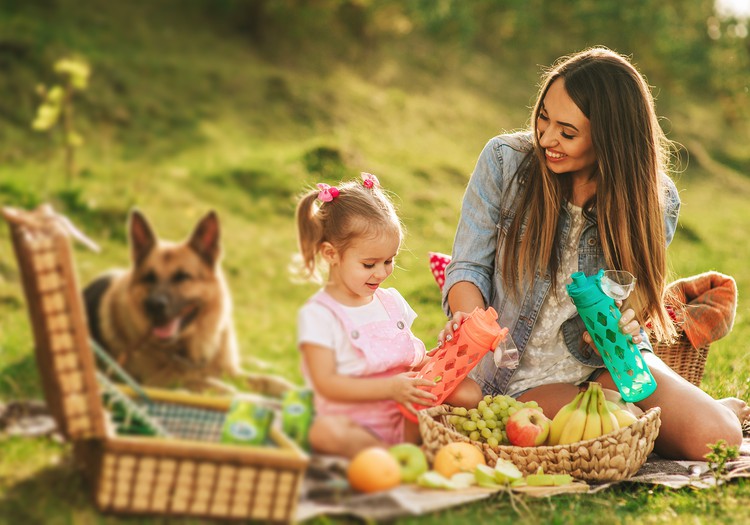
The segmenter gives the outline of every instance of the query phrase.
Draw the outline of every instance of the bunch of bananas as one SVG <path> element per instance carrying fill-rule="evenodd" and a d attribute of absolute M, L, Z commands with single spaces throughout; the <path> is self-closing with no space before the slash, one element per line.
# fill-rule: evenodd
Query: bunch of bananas
<path fill-rule="evenodd" d="M 600 383 L 590 382 L 587 390 L 578 393 L 572 402 L 560 409 L 552 420 L 547 445 L 569 444 L 598 437 L 630 425 L 638 419 L 626 408 L 606 399 Z"/>

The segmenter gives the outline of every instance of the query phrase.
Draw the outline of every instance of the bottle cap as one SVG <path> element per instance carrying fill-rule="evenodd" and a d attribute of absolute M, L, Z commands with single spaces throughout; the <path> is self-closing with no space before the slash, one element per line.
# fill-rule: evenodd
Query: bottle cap
<path fill-rule="evenodd" d="M 469 318 L 465 321 L 461 328 L 470 339 L 484 348 L 489 348 L 494 350 L 505 337 L 509 331 L 505 328 L 501 329 L 497 322 L 498 316 L 493 307 L 489 307 L 485 310 L 478 307 L 471 313 Z"/>
<path fill-rule="evenodd" d="M 584 273 L 579 271 L 571 274 L 572 282 L 566 286 L 567 292 L 576 305 L 580 307 L 587 307 L 599 301 L 604 294 L 601 288 L 601 280 L 604 270 L 601 268 L 597 274 L 587 277 Z"/>

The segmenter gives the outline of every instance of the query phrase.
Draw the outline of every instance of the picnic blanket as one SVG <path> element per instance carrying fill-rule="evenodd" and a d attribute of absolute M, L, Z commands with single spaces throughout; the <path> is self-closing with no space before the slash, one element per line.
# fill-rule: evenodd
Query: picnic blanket
<path fill-rule="evenodd" d="M 667 304 L 673 308 L 678 322 L 682 322 L 684 332 L 693 347 L 700 348 L 727 335 L 731 330 L 735 319 L 737 300 L 737 286 L 735 280 L 730 276 L 714 271 L 707 272 L 675 281 L 668 286 L 667 291 L 670 297 Z"/>
<path fill-rule="evenodd" d="M 452 491 L 425 488 L 414 485 L 401 485 L 391 490 L 372 494 L 356 494 L 349 489 L 345 477 L 346 461 L 340 458 L 313 456 L 303 487 L 296 518 L 299 522 L 323 515 L 353 516 L 368 522 L 377 522 L 411 516 L 417 516 L 483 500 L 501 492 L 508 491 L 528 497 L 548 497 L 560 494 L 583 493 L 596 493 L 624 483 L 638 483 L 664 486 L 676 489 L 687 487 L 695 489 L 707 489 L 716 486 L 716 481 L 706 462 L 666 460 L 653 453 L 638 472 L 629 479 L 615 482 L 587 483 L 578 480 L 571 485 L 556 487 L 527 487 L 492 489 L 477 487 Z M 740 457 L 728 464 L 727 473 L 720 483 L 724 483 L 736 478 L 750 478 L 750 438 L 745 437 L 740 450 Z"/>

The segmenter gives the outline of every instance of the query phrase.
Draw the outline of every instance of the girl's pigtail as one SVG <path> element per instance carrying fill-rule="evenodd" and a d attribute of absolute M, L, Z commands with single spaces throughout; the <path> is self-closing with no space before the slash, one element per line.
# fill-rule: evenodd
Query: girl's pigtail
<path fill-rule="evenodd" d="M 317 267 L 317 254 L 318 248 L 322 240 L 323 228 L 318 212 L 316 202 L 319 191 L 315 190 L 309 192 L 300 199 L 297 206 L 296 215 L 298 234 L 298 246 L 301 259 L 300 269 L 301 277 L 307 280 L 317 280 L 318 276 Z"/>

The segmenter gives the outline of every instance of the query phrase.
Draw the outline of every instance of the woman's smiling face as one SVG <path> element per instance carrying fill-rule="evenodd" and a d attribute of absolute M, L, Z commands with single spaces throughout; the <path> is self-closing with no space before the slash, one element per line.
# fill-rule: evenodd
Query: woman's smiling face
<path fill-rule="evenodd" d="M 553 172 L 558 174 L 569 173 L 575 178 L 587 179 L 594 171 L 597 161 L 592 141 L 590 129 L 590 121 L 570 97 L 565 89 L 563 78 L 558 78 L 549 87 L 542 102 L 540 111 L 537 117 L 536 128 L 539 143 L 544 150 L 547 167 Z"/>

